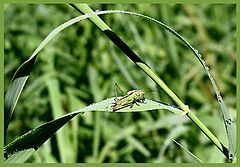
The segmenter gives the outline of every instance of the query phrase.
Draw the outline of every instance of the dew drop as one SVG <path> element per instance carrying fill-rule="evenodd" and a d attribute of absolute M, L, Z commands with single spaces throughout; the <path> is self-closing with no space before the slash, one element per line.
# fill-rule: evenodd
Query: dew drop
<path fill-rule="evenodd" d="M 233 154 L 229 154 L 229 159 L 232 160 L 233 160 Z"/>
<path fill-rule="evenodd" d="M 206 66 L 205 68 L 208 72 L 209 71 L 209 67 Z"/>
<path fill-rule="evenodd" d="M 194 51 L 198 56 L 198 50 L 196 49 L 194 49 Z"/>
<path fill-rule="evenodd" d="M 37 145 L 38 146 L 34 147 L 35 150 L 39 150 L 37 149 L 41 146 Z"/>
<path fill-rule="evenodd" d="M 234 122 L 230 119 L 226 120 L 225 120 L 228 125 L 230 125 Z"/>

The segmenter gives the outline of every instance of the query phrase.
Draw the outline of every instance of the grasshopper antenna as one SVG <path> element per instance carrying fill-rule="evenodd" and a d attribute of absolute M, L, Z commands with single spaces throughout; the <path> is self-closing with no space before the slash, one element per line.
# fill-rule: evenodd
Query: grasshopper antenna
<path fill-rule="evenodd" d="M 115 92 L 117 97 L 117 89 L 120 90 L 121 93 L 124 94 L 124 92 L 116 82 L 115 85 Z"/>

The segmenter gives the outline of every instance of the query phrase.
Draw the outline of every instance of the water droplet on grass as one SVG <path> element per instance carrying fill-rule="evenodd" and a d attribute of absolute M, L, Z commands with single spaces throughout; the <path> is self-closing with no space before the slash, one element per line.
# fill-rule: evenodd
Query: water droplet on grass
<path fill-rule="evenodd" d="M 196 49 L 194 49 L 194 51 L 197 55 L 198 54 L 198 50 Z"/>
<path fill-rule="evenodd" d="M 229 154 L 229 159 L 232 160 L 233 160 L 233 156 L 234 158 L 233 154 Z"/>

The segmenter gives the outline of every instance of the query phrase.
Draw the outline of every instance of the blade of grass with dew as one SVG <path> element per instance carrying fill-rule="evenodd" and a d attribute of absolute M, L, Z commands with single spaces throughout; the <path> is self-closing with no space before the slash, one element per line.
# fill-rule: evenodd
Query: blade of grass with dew
<path fill-rule="evenodd" d="M 185 105 L 163 81 L 154 73 L 153 72 L 147 64 L 140 59 L 140 57 L 135 54 L 125 43 L 125 42 L 120 39 L 97 15 L 90 18 L 89 19 L 100 28 L 107 37 L 117 46 L 141 69 L 151 78 L 169 95 L 184 112 L 185 113 L 186 113 L 190 112 L 189 107 Z M 88 5 L 84 4 L 77 4 L 75 5 L 71 4 L 74 8 L 80 10 L 82 14 L 83 13 L 86 13 L 91 14 L 95 13 Z M 138 15 L 136 13 L 125 11 L 120 11 L 120 13 Z M 143 17 L 145 15 L 138 14 L 139 16 Z"/>
<path fill-rule="evenodd" d="M 161 25 L 162 27 L 166 29 L 175 36 L 183 42 L 193 53 L 197 58 L 203 67 L 209 78 L 214 90 L 215 94 L 220 106 L 221 111 L 221 115 L 222 115 L 228 138 L 229 145 L 228 150 L 228 158 L 231 162 L 234 158 L 234 157 L 236 150 L 236 127 L 235 122 L 231 117 L 226 107 L 222 97 L 214 79 L 210 72 L 210 70 L 208 66 L 206 65 L 205 61 L 201 58 L 201 54 L 192 46 L 180 35 L 175 31 L 169 27 L 159 21 L 148 16 L 146 16 L 136 13 L 130 13 L 133 15 L 139 16 L 150 20 Z"/>
<path fill-rule="evenodd" d="M 13 154 L 5 161 L 3 162 L 6 163 L 23 163 L 29 159 L 35 151 L 33 148 L 29 148 L 31 149 L 27 149 L 20 151 L 19 151 Z"/>
<path fill-rule="evenodd" d="M 24 86 L 25 85 L 31 71 L 36 59 L 36 57 L 41 50 L 57 35 L 63 30 L 73 24 L 89 17 L 92 17 L 97 14 L 88 14 L 86 15 L 80 16 L 70 20 L 64 23 L 57 27 L 49 33 L 47 37 L 45 38 L 35 50 L 32 54 L 30 58 L 23 63 L 17 70 L 14 75 L 5 96 L 4 105 L 4 139 L 6 136 L 6 134 L 8 126 L 17 103 Z M 105 11 L 103 12 L 96 13 L 99 14 L 114 13 L 114 11 Z"/>
<path fill-rule="evenodd" d="M 112 31 L 97 15 L 89 19 L 93 22 L 93 23 L 99 27 L 108 38 L 126 54 L 137 66 L 141 69 L 154 81 L 169 95 L 172 99 L 184 112 L 194 123 L 217 147 L 227 158 L 231 161 L 233 157 L 233 153 L 229 153 L 229 151 L 211 132 L 190 110 L 188 106 L 183 103 L 166 84 L 151 70 L 149 66 L 138 57 L 113 31 Z M 158 21 L 148 16 L 132 12 L 124 11 L 120 11 L 121 13 L 133 15 L 148 19 L 159 24 L 164 28 L 168 30 L 169 32 L 173 34 L 188 46 L 193 52 L 197 57 L 200 62 L 204 67 L 205 71 L 209 74 L 210 74 L 206 67 L 205 63 L 201 58 L 195 49 L 182 37 L 176 32 L 172 29 L 161 22 Z M 93 11 L 88 5 L 84 4 L 71 4 L 71 6 L 82 13 L 94 13 Z M 233 136 L 235 136 L 235 133 L 233 128 L 227 128 L 227 130 L 230 129 Z M 231 136 L 230 138 L 229 136 L 229 143 L 235 143 Z M 227 125 L 226 122 L 225 125 Z"/>
<path fill-rule="evenodd" d="M 5 161 L 15 155 L 17 152 L 25 150 L 32 149 L 36 150 L 47 140 L 59 129 L 64 125 L 71 119 L 79 113 L 76 113 L 72 114 L 66 115 L 56 120 L 49 122 L 46 123 L 40 126 L 33 130 L 32 130 L 25 134 L 21 136 L 6 146 L 4 148 L 4 155 Z"/>
<path fill-rule="evenodd" d="M 7 129 L 15 107 L 25 84 L 28 78 L 34 64 L 37 55 L 50 41 L 52 39 L 59 33 L 66 28 L 75 23 L 85 19 L 93 16 L 97 14 L 87 14 L 89 15 L 80 16 L 70 20 L 62 24 L 56 28 L 52 31 L 50 33 L 41 43 L 36 49 L 28 60 L 23 63 L 18 69 L 14 75 L 7 91 L 4 102 L 4 139 L 6 136 Z M 106 11 L 104 12 L 99 12 L 99 14 L 110 13 L 116 11 Z"/>
<path fill-rule="evenodd" d="M 88 106 L 80 109 L 74 112 L 69 113 L 59 118 L 52 121 L 46 123 L 36 128 L 21 136 L 11 143 L 4 147 L 4 155 L 5 161 L 15 155 L 17 152 L 25 150 L 32 149 L 36 150 L 46 141 L 57 131 L 62 127 L 70 120 L 80 113 L 82 113 L 90 111 L 99 111 L 112 112 L 112 102 L 113 104 L 115 98 L 113 97 Z M 144 104 L 138 105 L 140 106 L 135 105 L 131 108 L 126 108 L 116 111 L 119 112 L 131 112 L 142 111 L 160 109 L 165 109 L 179 115 L 183 112 L 177 108 L 154 101 L 146 99 Z"/>
<path fill-rule="evenodd" d="M 39 46 L 28 60 L 19 68 L 15 74 L 14 79 L 20 75 L 18 74 L 22 74 L 22 69 L 24 72 L 24 67 L 26 67 L 28 65 L 29 61 L 34 60 L 37 54 L 52 38 L 65 28 L 81 20 L 85 19 L 89 17 L 93 17 L 93 16 L 102 14 L 107 13 L 123 13 L 125 12 L 123 11 L 101 11 L 103 12 L 99 12 L 83 15 L 85 16 L 80 16 L 73 19 L 61 25 L 51 32 L 47 37 Z M 201 122 L 193 113 L 189 113 L 187 116 L 202 130 L 217 147 L 225 154 L 229 151 L 217 140 L 217 139 Z M 151 71 L 148 66 L 141 62 L 139 62 L 140 58 L 134 60 L 138 60 L 138 64 L 137 65 L 147 73 L 152 75 L 153 74 Z M 185 106 L 182 102 L 177 99 L 175 94 L 171 94 L 173 98 L 178 101 L 179 102 L 177 103 L 183 110 L 185 112 L 189 110 L 187 106 Z M 171 93 L 172 92 L 169 88 L 168 90 L 165 84 L 162 84 L 164 82 L 154 75 L 153 76 L 155 77 L 150 77 L 154 80 L 159 82 L 156 82 L 161 84 L 159 85 L 163 85 L 163 88 L 165 88 L 169 95 L 169 89 Z M 26 73 L 25 71 L 24 74 L 28 73 L 30 68 L 26 68 L 28 69 Z M 130 12 L 126 12 L 124 13 L 133 14 Z M 20 95 L 21 91 L 17 93 Z M 7 112 L 8 116 L 10 112 Z M 180 105 L 178 104 L 179 103 L 183 105 Z M 114 37 L 116 36 L 114 33 Z M 26 77 L 25 82 L 27 79 Z M 150 70 L 150 74 L 149 71 L 149 69 Z M 26 83 L 22 84 L 23 85 Z"/>

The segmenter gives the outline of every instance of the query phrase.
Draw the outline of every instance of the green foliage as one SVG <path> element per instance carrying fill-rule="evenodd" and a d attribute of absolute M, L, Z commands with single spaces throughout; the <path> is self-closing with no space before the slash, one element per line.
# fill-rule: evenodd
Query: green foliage
<path fill-rule="evenodd" d="M 54 106 L 62 111 L 58 116 L 62 115 L 114 95 L 114 83 L 118 82 L 126 91 L 137 87 L 146 90 L 155 90 L 155 84 L 148 78 L 114 46 L 93 24 L 86 20 L 76 24 L 65 30 L 42 51 L 37 58 L 36 63 L 15 110 L 14 115 L 8 130 L 6 144 L 31 129 L 35 128 L 45 122 L 56 118 Z M 96 113 L 92 112 L 81 115 L 73 119 L 67 126 L 61 140 L 70 142 L 74 145 L 65 147 L 58 136 L 51 139 L 51 144 L 45 143 L 29 162 L 47 162 L 51 161 L 66 162 L 195 162 L 196 160 L 188 155 L 185 151 L 180 149 L 174 142 L 169 142 L 169 136 L 173 135 L 175 140 L 185 143 L 191 152 L 205 162 L 223 162 L 224 158 L 209 142 L 203 134 L 185 119 L 166 112 L 151 111 L 136 113 Z M 200 65 L 191 53 L 180 42 L 151 22 L 126 15 L 114 14 L 100 16 L 141 58 L 147 62 L 151 67 L 197 115 L 213 132 L 220 140 L 226 143 L 226 137 L 218 106 L 210 84 Z M 226 104 L 232 115 L 236 114 L 236 47 L 235 42 L 236 22 L 235 5 L 120 5 L 92 5 L 92 9 L 121 9 L 133 11 L 151 16 L 166 23 L 188 40 L 202 55 L 217 82 Z M 11 78 L 16 70 L 30 55 L 51 30 L 70 18 L 79 15 L 74 9 L 67 5 L 5 5 L 4 10 L 5 22 L 5 90 L 7 89 Z M 159 89 L 159 93 L 150 93 L 145 96 L 151 99 L 160 100 L 168 103 L 172 103 L 168 96 Z M 66 155 L 74 159 L 64 159 L 61 154 L 63 147 Z M 47 147 L 50 156 L 43 156 L 48 151 L 41 151 Z"/>
<path fill-rule="evenodd" d="M 18 138 L 14 141 L 4 147 L 4 156 L 6 160 L 5 162 L 24 162 L 30 157 L 31 153 L 33 154 L 32 150 L 36 150 L 51 137 L 54 133 L 58 131 L 57 136 L 58 143 L 58 147 L 60 150 L 61 161 L 65 162 L 69 162 L 73 161 L 74 156 L 74 152 L 70 152 L 66 154 L 66 150 L 73 150 L 74 148 L 71 142 L 70 136 L 69 132 L 71 131 L 69 126 L 64 125 L 77 115 L 81 113 L 84 114 L 85 112 L 94 111 L 120 112 L 131 112 L 152 110 L 161 109 L 165 109 L 170 111 L 178 115 L 182 115 L 182 111 L 175 107 L 167 105 L 151 100 L 145 99 L 144 103 L 138 105 L 134 105 L 131 107 L 127 107 L 114 111 L 112 105 L 116 98 L 110 98 L 105 100 L 98 102 L 77 110 L 73 112 L 63 115 L 55 116 L 54 120 L 46 123 L 32 130 Z M 52 96 L 55 93 L 56 94 L 58 88 L 56 80 L 49 80 L 47 85 L 53 89 L 50 89 L 49 87 L 53 111 L 55 115 L 57 115 L 61 109 L 56 103 L 58 103 L 57 98 Z M 141 150 L 145 150 L 138 142 L 137 147 Z M 57 87 L 51 87 L 55 85 Z M 26 156 L 26 159 L 22 158 Z"/>

